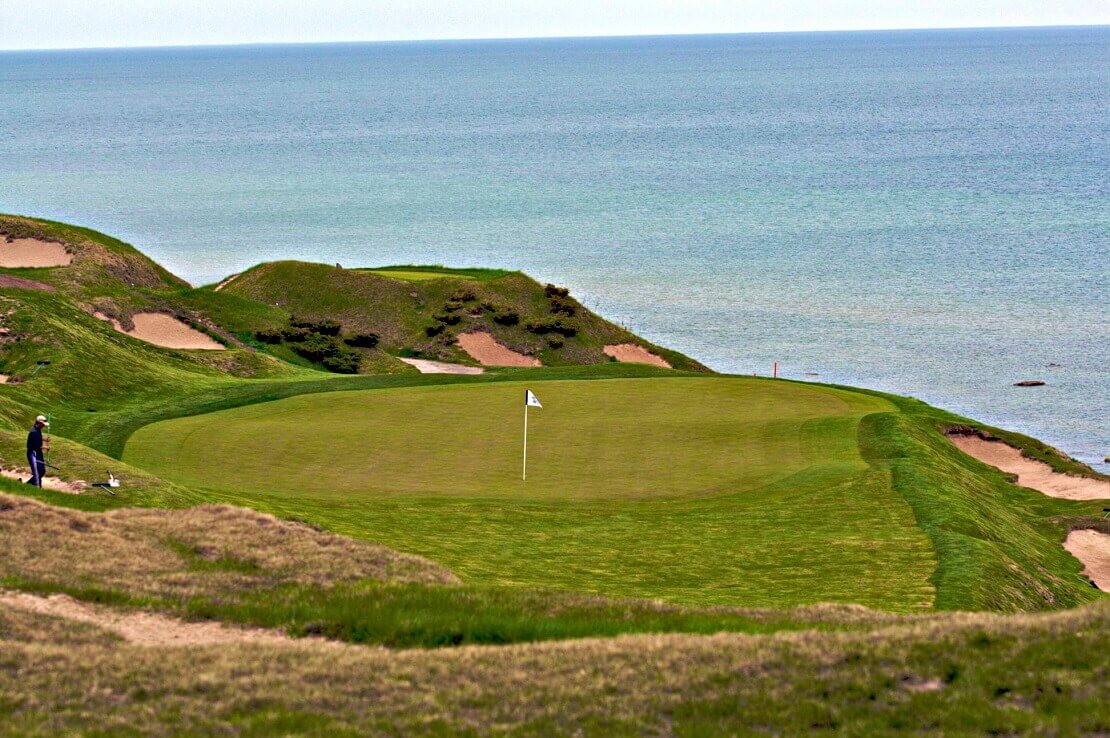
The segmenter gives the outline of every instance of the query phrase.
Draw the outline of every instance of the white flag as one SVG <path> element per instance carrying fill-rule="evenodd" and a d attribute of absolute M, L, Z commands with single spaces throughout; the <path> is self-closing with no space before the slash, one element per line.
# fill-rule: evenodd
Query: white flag
<path fill-rule="evenodd" d="M 530 390 L 526 390 L 526 406 L 531 407 L 536 407 L 542 409 L 542 405 L 534 393 Z"/>

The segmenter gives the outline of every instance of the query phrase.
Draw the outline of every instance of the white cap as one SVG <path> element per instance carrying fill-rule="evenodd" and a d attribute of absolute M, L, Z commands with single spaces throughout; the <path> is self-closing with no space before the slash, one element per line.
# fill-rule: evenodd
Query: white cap
<path fill-rule="evenodd" d="M 45 425 L 49 425 L 49 422 L 46 417 L 42 415 L 38 415 L 35 420 L 36 423 L 42 423 Z"/>

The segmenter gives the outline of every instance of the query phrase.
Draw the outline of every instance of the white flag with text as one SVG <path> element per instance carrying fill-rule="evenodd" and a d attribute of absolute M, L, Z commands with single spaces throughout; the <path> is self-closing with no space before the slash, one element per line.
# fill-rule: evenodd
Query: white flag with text
<path fill-rule="evenodd" d="M 530 390 L 526 390 L 526 403 L 525 403 L 527 407 L 536 407 L 542 409 L 542 405 L 534 393 Z"/>

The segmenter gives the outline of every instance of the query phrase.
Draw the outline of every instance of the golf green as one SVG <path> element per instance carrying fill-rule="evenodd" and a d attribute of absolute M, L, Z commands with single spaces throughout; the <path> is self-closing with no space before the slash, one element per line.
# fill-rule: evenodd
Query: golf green
<path fill-rule="evenodd" d="M 930 603 L 934 554 L 904 500 L 890 490 L 888 478 L 861 459 L 857 443 L 858 420 L 869 413 L 894 411 L 884 399 L 830 388 L 736 377 L 542 381 L 528 385 L 545 405 L 529 412 L 528 481 L 520 479 L 525 384 L 496 382 L 307 395 L 149 425 L 136 432 L 126 445 L 125 460 L 171 479 L 206 489 L 228 500 L 307 520 L 437 559 L 471 581 L 523 583 L 702 604 L 792 604 L 832 600 L 907 609 Z"/>

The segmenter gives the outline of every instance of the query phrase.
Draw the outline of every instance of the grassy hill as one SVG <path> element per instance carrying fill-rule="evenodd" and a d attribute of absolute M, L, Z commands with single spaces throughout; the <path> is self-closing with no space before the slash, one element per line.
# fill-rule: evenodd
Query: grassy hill
<path fill-rule="evenodd" d="M 0 463 L 18 468 L 29 419 L 41 411 L 52 415 L 52 461 L 65 481 L 98 479 L 109 468 L 124 481 L 117 494 L 38 491 L 0 477 L 0 589 L 71 596 L 103 617 L 61 621 L 0 602 L 0 736 L 99 730 L 104 734 L 251 734 L 480 733 L 703 734 L 817 729 L 1097 733 L 1108 730 L 1106 601 L 1060 544 L 1071 527 L 1106 527 L 1098 516 L 1105 502 L 1049 498 L 962 454 L 942 433 L 954 425 L 990 432 L 1063 472 L 1099 476 L 1043 444 L 904 398 L 852 388 L 714 375 L 688 358 L 642 341 L 518 272 L 412 266 L 352 269 L 287 261 L 261 265 L 216 286 L 192 289 L 132 248 L 100 233 L 48 222 L 0 215 L 0 236 L 61 241 L 75 258 L 68 267 L 0 269 L 0 419 Z M 174 650 L 125 644 L 113 624 L 135 611 L 273 629 L 285 637 L 324 636 L 344 643 L 247 644 Z M 479 376 L 421 375 L 397 361 L 402 354 L 469 362 L 449 336 L 481 330 L 547 364 L 535 369 L 492 369 Z M 358 347 L 361 375 L 327 373 L 288 342 L 261 340 L 303 325 L 334 331 L 333 339 L 375 333 L 378 345 Z M 165 348 L 128 335 L 133 315 L 166 313 L 221 342 L 220 352 Z M 669 360 L 675 370 L 608 361 L 603 345 L 634 342 Z M 519 479 L 522 394 L 527 387 L 545 402 L 531 417 L 529 480 Z M 573 321 L 573 336 L 528 329 L 551 321 Z"/>

